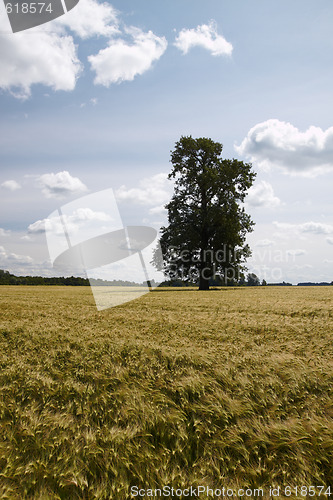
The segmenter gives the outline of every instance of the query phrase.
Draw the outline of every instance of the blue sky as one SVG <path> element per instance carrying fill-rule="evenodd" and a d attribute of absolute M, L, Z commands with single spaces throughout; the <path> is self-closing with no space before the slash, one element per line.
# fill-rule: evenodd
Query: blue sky
<path fill-rule="evenodd" d="M 0 267 L 19 274 L 53 274 L 43 228 L 50 213 L 78 197 L 107 188 L 113 188 L 124 224 L 146 224 L 158 228 L 167 221 L 163 206 L 171 196 L 173 186 L 165 178 L 170 169 L 170 151 L 181 135 L 205 136 L 223 143 L 225 156 L 251 161 L 258 176 L 245 205 L 257 225 L 248 240 L 254 253 L 248 267 L 266 281 L 333 281 L 333 222 L 331 188 L 333 177 L 333 85 L 333 6 L 329 0 L 281 2 L 266 0 L 241 1 L 209 0 L 205 2 L 194 0 L 126 0 L 104 3 L 93 0 L 82 0 L 71 12 L 45 25 L 12 35 L 4 8 L 0 10 L 0 195 Z"/>

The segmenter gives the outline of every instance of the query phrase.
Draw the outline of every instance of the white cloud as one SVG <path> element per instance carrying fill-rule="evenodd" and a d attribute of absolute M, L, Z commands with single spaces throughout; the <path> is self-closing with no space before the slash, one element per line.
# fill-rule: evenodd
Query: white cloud
<path fill-rule="evenodd" d="M 160 205 L 153 207 L 149 209 L 149 213 L 153 215 L 157 214 L 158 215 L 165 215 L 166 211 L 165 204 L 161 204 L 163 205 Z"/>
<path fill-rule="evenodd" d="M 312 126 L 308 128 L 305 132 L 302 132 L 294 126 L 292 124 L 275 119 L 271 119 L 258 124 L 251 128 L 247 135 L 242 142 L 240 146 L 234 146 L 238 153 L 247 157 L 260 168 L 267 170 L 271 168 L 279 168 L 284 172 L 292 175 L 315 176 L 333 170 L 333 127 L 329 128 L 325 131 L 318 127 Z"/>
<path fill-rule="evenodd" d="M 14 264 L 17 264 L 28 265 L 33 263 L 33 259 L 29 256 L 27 256 L 19 255 L 15 253 L 7 252 L 3 246 L 0 246 L 0 264 L 1 268 L 3 268 L 7 269 Z"/>
<path fill-rule="evenodd" d="M 124 185 L 119 188 L 115 193 L 117 200 L 122 201 L 130 201 L 130 202 L 148 206 L 150 205 L 155 206 L 150 210 L 157 210 L 150 213 L 157 213 L 161 208 L 161 203 L 167 203 L 170 199 L 172 187 L 172 183 L 168 179 L 168 174 L 164 173 L 160 173 L 153 176 L 153 177 L 144 179 L 140 182 L 138 188 L 128 188 Z"/>
<path fill-rule="evenodd" d="M 48 227 L 48 223 L 49 219 L 41 219 L 43 220 L 38 220 L 28 226 L 28 232 L 34 234 L 40 234 L 45 233 L 45 232 Z M 30 238 L 27 234 L 26 236 L 24 236 L 25 239 Z"/>
<path fill-rule="evenodd" d="M 109 37 L 119 32 L 117 14 L 116 10 L 109 3 L 99 3 L 94 0 L 80 0 L 79 4 L 71 11 L 55 20 L 49 25 L 51 30 L 55 26 L 60 25 L 68 28 L 82 39 L 86 39 L 96 35 L 99 36 L 107 36 Z"/>
<path fill-rule="evenodd" d="M 150 31 L 146 33 L 137 28 L 132 27 L 125 30 L 133 39 L 133 43 L 128 45 L 123 39 L 110 40 L 108 47 L 99 51 L 96 55 L 92 55 L 88 57 L 92 70 L 96 72 L 94 83 L 108 87 L 113 83 L 119 83 L 125 81 L 132 81 L 136 75 L 141 75 L 152 67 L 153 62 L 159 59 L 163 54 L 167 47 L 167 40 L 163 37 L 159 37 Z"/>
<path fill-rule="evenodd" d="M 73 38 L 69 36 L 62 36 L 58 33 L 51 33 L 40 27 L 9 35 L 1 35 L 0 52 L 0 88 L 9 91 L 16 97 L 23 99 L 29 98 L 31 91 L 31 86 L 35 84 L 43 84 L 57 90 L 71 91 L 75 88 L 76 81 L 81 70 L 81 64 L 77 56 Z M 6 31 L 7 27 L 5 23 L 4 16 L 0 16 L 0 31 Z"/>
<path fill-rule="evenodd" d="M 248 194 L 246 198 L 246 202 L 253 207 L 262 207 L 273 208 L 277 207 L 280 203 L 280 199 L 274 195 L 274 191 L 272 185 L 266 181 L 262 181 L 256 184 L 249 189 Z"/>
<path fill-rule="evenodd" d="M 4 237 L 9 235 L 11 231 L 3 229 L 4 228 L 0 228 L 0 237 Z"/>
<path fill-rule="evenodd" d="M 300 224 L 282 223 L 275 221 L 273 223 L 277 228 L 281 230 L 295 233 L 308 233 L 322 235 L 333 234 L 333 226 L 328 224 L 310 221 L 305 223 Z"/>
<path fill-rule="evenodd" d="M 48 218 L 36 221 L 28 226 L 28 234 L 41 234 L 47 231 L 57 235 L 63 235 L 64 231 L 64 224 L 67 232 L 72 234 L 77 232 L 81 226 L 87 222 L 104 222 L 112 220 L 111 216 L 101 211 L 94 211 L 89 208 L 79 208 L 74 211 L 72 215 L 63 214 L 61 220 L 60 217 Z"/>
<path fill-rule="evenodd" d="M 13 191 L 17 190 L 21 188 L 21 186 L 17 181 L 13 180 L 6 180 L 8 181 L 4 181 L 1 185 L 2 187 L 11 191 Z"/>
<path fill-rule="evenodd" d="M 276 243 L 273 241 L 268 239 L 264 239 L 256 242 L 255 246 L 258 247 L 267 247 L 272 246 Z"/>
<path fill-rule="evenodd" d="M 217 27 L 215 22 L 211 21 L 209 25 L 203 24 L 194 29 L 182 29 L 176 38 L 175 46 L 185 54 L 187 54 L 192 47 L 201 47 L 209 51 L 214 56 L 226 55 L 230 56 L 232 54 L 233 46 L 221 35 L 217 34 Z"/>
<path fill-rule="evenodd" d="M 0 269 L 3 269 L 17 276 L 27 275 L 34 276 L 38 275 L 47 276 L 54 276 L 55 274 L 54 269 L 53 269 L 49 260 L 42 260 L 38 257 L 33 258 L 29 255 L 23 254 L 25 255 L 14 253 L 0 245 Z"/>
<path fill-rule="evenodd" d="M 73 216 L 72 217 L 74 221 L 107 221 L 112 220 L 111 216 L 108 214 L 104 212 L 100 211 L 95 211 L 90 208 L 86 207 L 88 208 L 79 208 L 73 212 Z"/>
<path fill-rule="evenodd" d="M 16 98 L 25 99 L 29 98 L 31 94 L 31 89 L 34 84 L 42 84 L 56 90 L 73 91 L 84 66 L 78 57 L 72 34 L 82 39 L 104 36 L 109 39 L 108 46 L 97 53 L 88 57 L 92 70 L 96 73 L 95 82 L 108 87 L 111 83 L 118 83 L 129 80 L 133 80 L 136 75 L 140 75 L 151 68 L 152 64 L 162 56 L 168 46 L 165 37 L 158 37 L 150 31 L 146 33 L 135 27 L 125 27 L 121 32 L 119 28 L 118 11 L 107 2 L 99 3 L 95 0 L 81 0 L 75 8 L 64 15 L 46 24 L 12 35 L 6 16 L 0 16 L 0 32 L 7 33 L 1 36 L 0 51 L 0 89 L 7 90 Z M 120 38 L 113 39 L 114 35 L 119 35 L 123 32 L 123 36 L 131 36 L 131 44 Z M 94 105 L 98 102 L 94 97 L 90 102 Z"/>
<path fill-rule="evenodd" d="M 82 39 L 94 36 L 112 36 L 119 32 L 117 14 L 114 8 L 108 3 L 99 3 L 94 0 L 80 0 L 79 4 L 71 11 L 49 23 L 19 33 L 2 35 L 0 47 L 0 88 L 9 91 L 17 98 L 26 99 L 31 95 L 31 87 L 35 84 L 42 84 L 56 90 L 70 91 L 74 89 L 82 69 L 82 65 L 77 56 L 77 48 L 74 43 L 73 37 L 65 30 L 70 30 Z M 0 31 L 8 32 L 8 22 L 5 16 L 0 16 Z"/>
<path fill-rule="evenodd" d="M 326 224 L 314 222 L 311 221 L 300 225 L 300 228 L 301 232 L 305 233 L 324 234 L 328 234 L 333 233 L 333 226 Z"/>
<path fill-rule="evenodd" d="M 326 238 L 327 243 L 330 243 L 328 244 L 333 245 L 333 238 L 331 237 L 327 237 L 329 238 Z"/>
<path fill-rule="evenodd" d="M 87 191 L 87 188 L 82 182 L 79 178 L 71 176 L 68 171 L 63 171 L 55 174 L 51 173 L 44 174 L 38 177 L 38 181 L 42 189 L 43 194 L 48 198 L 53 197 L 57 198 L 62 197 L 65 195 L 72 194 L 76 192 L 82 192 Z"/>
<path fill-rule="evenodd" d="M 286 254 L 294 257 L 304 255 L 307 253 L 304 249 L 290 249 L 286 251 Z"/>

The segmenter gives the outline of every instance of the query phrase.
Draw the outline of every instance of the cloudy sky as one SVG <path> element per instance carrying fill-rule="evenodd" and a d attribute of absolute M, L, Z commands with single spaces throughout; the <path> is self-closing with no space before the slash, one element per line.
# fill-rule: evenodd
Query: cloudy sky
<path fill-rule="evenodd" d="M 246 207 L 256 224 L 254 232 L 247 237 L 254 254 L 248 268 L 269 282 L 333 281 L 333 221 L 332 204 L 333 158 L 333 5 L 331 0 L 280 0 L 229 1 L 225 0 L 116 0 L 111 3 L 94 0 L 81 0 L 70 13 L 40 27 L 12 35 L 4 6 L 0 5 L 0 200 L 0 268 L 19 274 L 55 275 L 50 262 L 45 233 L 50 213 L 78 198 L 111 187 L 114 191 L 123 225 L 143 224 L 158 228 L 166 222 L 165 203 L 171 198 L 172 186 L 168 179 L 170 151 L 181 135 L 208 137 L 223 143 L 225 158 L 233 157 L 252 162 L 257 178 L 247 198 Z M 104 219 L 96 206 L 96 213 L 79 211 L 79 221 Z"/>

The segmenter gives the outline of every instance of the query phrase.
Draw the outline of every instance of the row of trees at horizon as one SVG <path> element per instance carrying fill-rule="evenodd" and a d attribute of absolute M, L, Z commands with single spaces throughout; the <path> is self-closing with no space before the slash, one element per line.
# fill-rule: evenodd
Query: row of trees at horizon
<path fill-rule="evenodd" d="M 72 276 L 68 277 L 54 277 L 32 276 L 17 276 L 7 271 L 0 269 L 0 285 L 27 285 L 31 286 L 38 285 L 46 285 L 53 286 L 51 285 L 68 286 L 88 286 L 92 285 L 101 286 L 141 286 L 133 281 L 119 280 L 106 281 L 99 279 L 89 280 L 86 278 Z"/>
<path fill-rule="evenodd" d="M 132 281 L 120 280 L 116 280 L 108 281 L 100 279 L 90 280 L 80 277 L 53 277 L 31 276 L 17 276 L 7 271 L 0 269 L 0 285 L 14 285 L 37 286 L 88 286 L 92 285 L 97 286 L 147 286 L 146 282 L 139 284 Z M 275 283 L 268 283 L 264 280 L 261 281 L 254 273 L 249 273 L 246 278 L 244 277 L 236 283 L 229 283 L 229 286 L 292 286 L 292 284 L 287 282 Z M 168 280 L 161 283 L 159 287 L 175 287 L 198 286 L 198 283 L 192 283 L 179 280 Z M 298 286 L 326 286 L 333 285 L 333 282 L 324 282 L 316 283 L 310 282 L 298 283 Z M 215 279 L 210 281 L 210 286 L 225 286 L 222 281 Z M 151 285 L 155 285 L 154 280 Z"/>

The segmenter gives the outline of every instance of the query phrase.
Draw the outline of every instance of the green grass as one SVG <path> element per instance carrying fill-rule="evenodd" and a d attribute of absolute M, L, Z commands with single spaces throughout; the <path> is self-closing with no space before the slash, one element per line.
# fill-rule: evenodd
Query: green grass
<path fill-rule="evenodd" d="M 129 499 L 131 486 L 160 488 L 166 485 L 181 488 L 198 485 L 252 488 L 289 485 L 333 485 L 333 287 L 275 288 L 267 287 L 228 289 L 205 292 L 184 289 L 156 291 L 129 303 L 97 313 L 90 289 L 85 287 L 20 287 L 0 286 L 0 499 Z"/>

